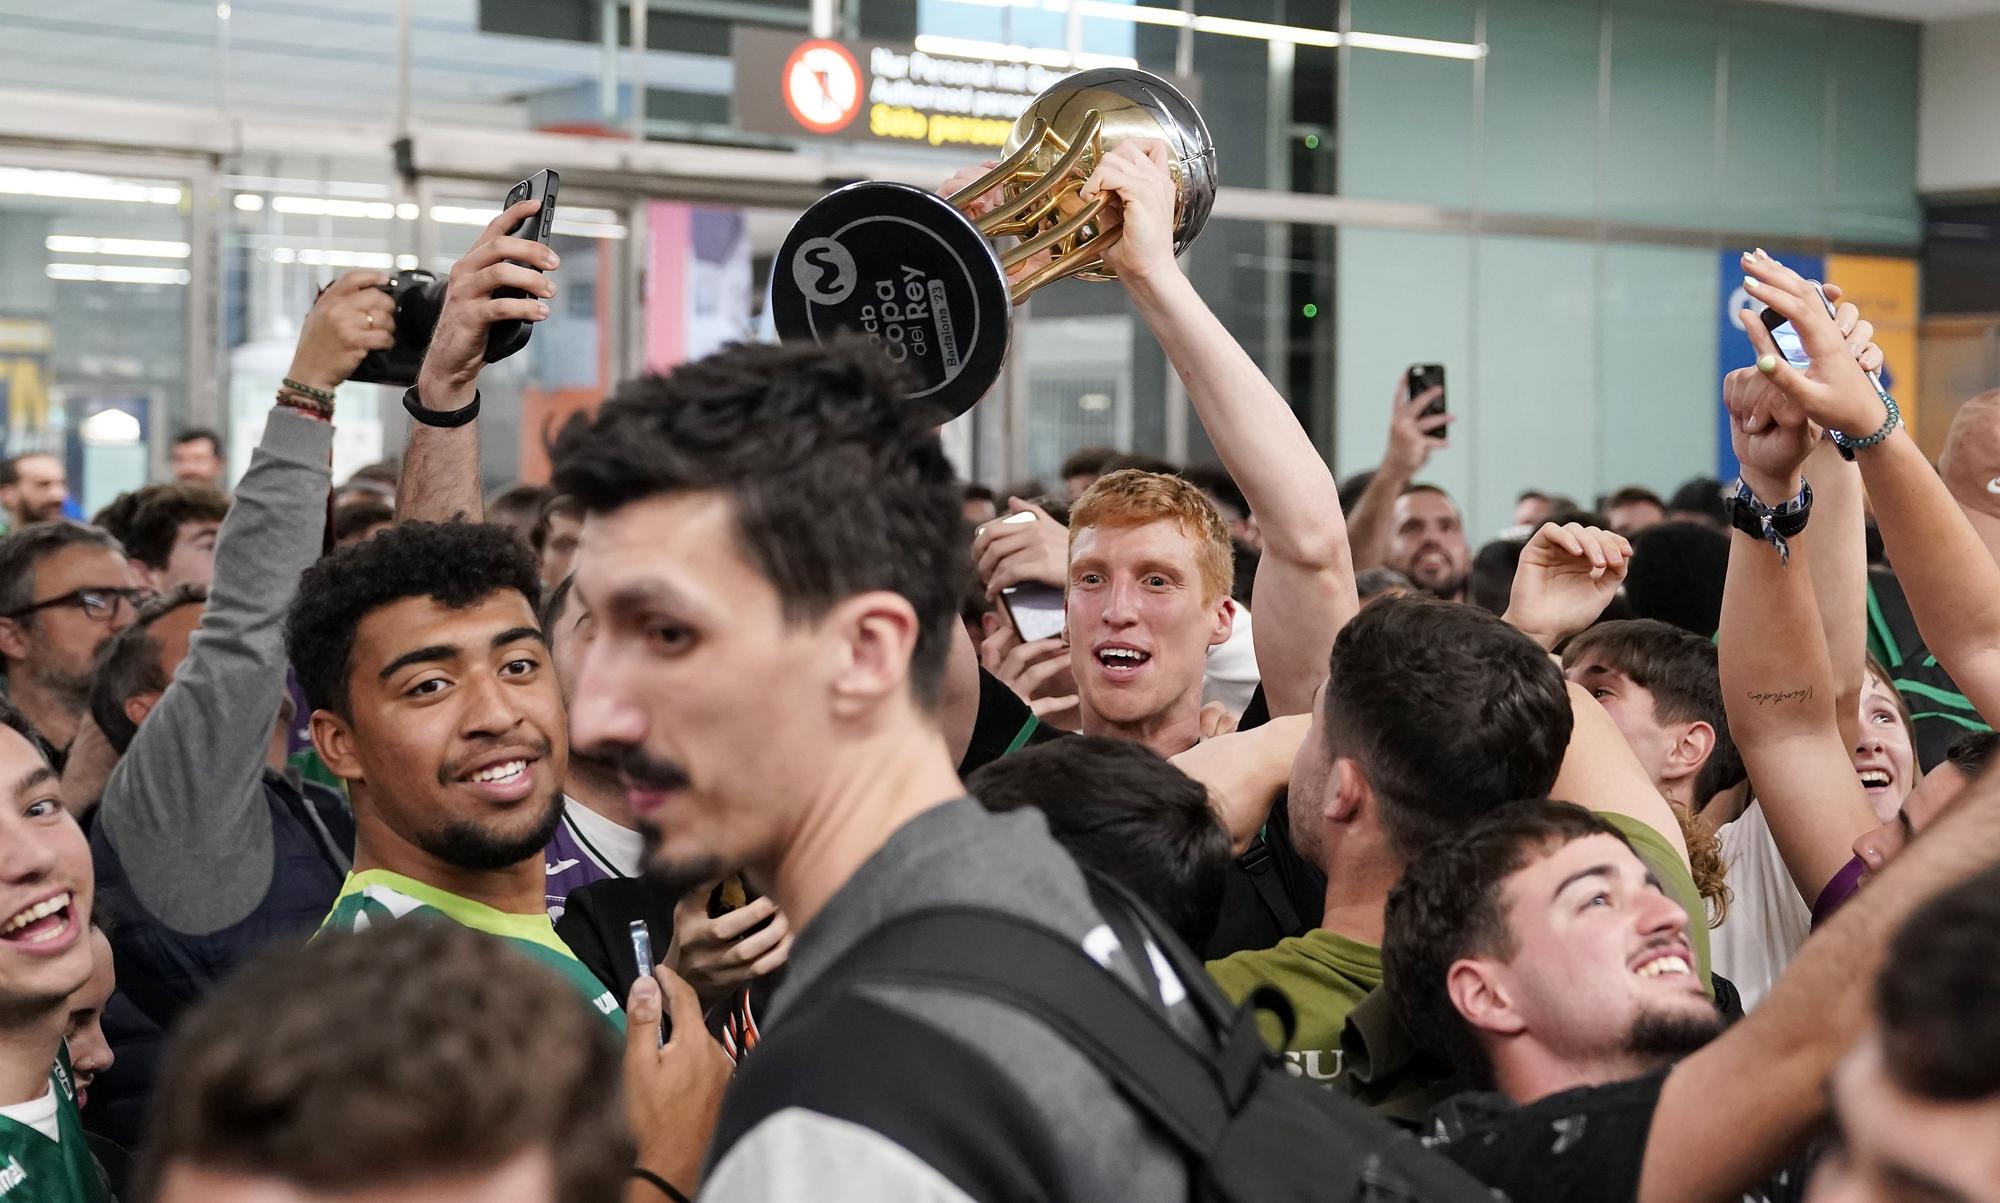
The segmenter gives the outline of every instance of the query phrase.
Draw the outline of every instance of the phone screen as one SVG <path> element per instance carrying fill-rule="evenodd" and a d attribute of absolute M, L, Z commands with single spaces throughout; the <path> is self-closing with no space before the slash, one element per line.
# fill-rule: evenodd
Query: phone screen
<path fill-rule="evenodd" d="M 1792 366 L 1802 371 L 1810 368 L 1810 359 L 1794 326 L 1788 321 L 1781 321 L 1777 326 L 1769 328 L 1774 342 L 1779 351 Z M 1775 311 L 1765 310 L 1767 314 L 1775 315 Z"/>
<path fill-rule="evenodd" d="M 1023 643 L 1061 636 L 1065 619 L 1065 598 L 1062 590 L 1048 585 L 1036 583 L 1009 587 L 1001 591 L 1001 603 Z"/>
<path fill-rule="evenodd" d="M 1758 315 L 1769 332 L 1778 350 L 1794 368 L 1803 371 L 1810 367 L 1811 360 L 1794 325 L 1775 310 L 1766 307 Z M 1814 283 L 1813 288 L 1830 317 L 1834 315 L 1835 308 L 1818 284 Z"/>

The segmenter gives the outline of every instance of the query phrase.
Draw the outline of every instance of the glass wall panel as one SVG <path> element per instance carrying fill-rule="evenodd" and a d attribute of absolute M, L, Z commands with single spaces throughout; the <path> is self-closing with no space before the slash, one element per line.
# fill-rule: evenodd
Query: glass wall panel
<path fill-rule="evenodd" d="M 1412 363 L 1444 363 L 1450 408 L 1464 415 L 1451 431 L 1451 446 L 1434 454 L 1421 477 L 1464 498 L 1473 481 L 1471 427 L 1487 403 L 1474 387 L 1472 326 L 1474 239 L 1464 235 L 1348 228 L 1340 231 L 1338 242 L 1337 369 L 1334 464 L 1340 478 L 1376 467 L 1385 449 L 1391 403 L 1398 380 Z"/>
<path fill-rule="evenodd" d="M 1589 218 L 1597 211 L 1601 18 L 1598 7 L 1561 0 L 1510 0 L 1508 4 L 1489 6 L 1486 33 L 1489 52 L 1485 62 L 1479 202 L 1484 209 L 1501 212 Z"/>
<path fill-rule="evenodd" d="M 1452 442 L 1470 452 L 1470 483 L 1459 496 L 1474 546 L 1510 523 L 1515 496 L 1526 487 L 1568 494 L 1587 504 L 1601 480 L 1597 454 L 1597 380 L 1590 334 L 1593 324 L 1593 243 L 1568 240 L 1489 237 L 1474 242 L 1474 334 L 1470 387 L 1450 390 L 1451 407 L 1464 415 L 1452 432 Z"/>
<path fill-rule="evenodd" d="M 1606 491 L 1628 484 L 1643 484 L 1664 495 L 1692 476 L 1716 474 L 1719 386 L 1717 331 L 1719 327 L 1719 256 L 1708 249 L 1639 246 L 1613 243 L 1604 245 L 1599 261 L 1597 323 L 1599 471 L 1595 484 Z"/>
<path fill-rule="evenodd" d="M 1474 64 L 1466 60 L 1356 48 L 1347 55 L 1346 105 L 1341 130 L 1341 189 L 1350 195 L 1466 208 L 1473 203 L 1478 140 L 1475 127 Z M 1351 23 L 1355 31 L 1469 43 L 1475 40 L 1477 5 L 1473 0 L 1353 0 Z"/>
<path fill-rule="evenodd" d="M 87 516 L 122 491 L 146 482 L 153 453 L 163 454 L 186 409 L 188 308 L 196 269 L 187 208 L 192 193 L 187 180 L 10 165 L 0 150 L 0 280 L 6 280 L 5 316 L 0 318 L 0 441 L 5 455 L 44 451 L 63 461 L 69 485 L 68 515 Z"/>
<path fill-rule="evenodd" d="M 182 0 L 127 0 L 118 4 L 53 5 L 43 0 L 0 0 L 0 44 L 6 45 L 5 87 L 72 92 L 208 107 L 220 102 L 225 33 L 213 3 L 187 3 Z"/>
<path fill-rule="evenodd" d="M 1829 42 L 1829 71 L 1836 83 L 1829 131 L 1830 159 L 1828 235 L 1834 238 L 1913 244 L 1922 236 L 1922 217 L 1915 192 L 1920 34 L 1918 26 L 1877 21 L 1835 20 Z"/>
<path fill-rule="evenodd" d="M 1769 10 L 1739 5 L 1726 15 L 1725 46 L 1728 100 L 1725 111 L 1724 156 L 1717 223 L 1724 230 L 1774 232 L 1813 237 L 1826 231 L 1828 77 L 1826 67 L 1827 22 L 1817 14 Z"/>
<path fill-rule="evenodd" d="M 226 436 L 232 479 L 243 472 L 261 435 L 272 397 L 290 363 L 302 324 L 320 289 L 350 270 L 388 271 L 418 267 L 418 204 L 401 200 L 387 161 L 336 160 L 318 156 L 244 155 L 231 159 L 224 174 L 220 254 L 224 297 L 223 344 L 228 350 Z M 400 390 L 352 382 L 341 387 L 333 466 L 335 480 L 344 480 L 357 468 L 380 460 L 401 441 Z"/>
<path fill-rule="evenodd" d="M 1718 195 L 1715 148 L 1717 35 L 1711 9 L 1677 0 L 1615 0 L 1610 6 L 1611 35 L 1608 128 L 1605 156 L 1604 216 L 1613 220 L 1672 226 L 1707 226 L 1716 215 Z"/>

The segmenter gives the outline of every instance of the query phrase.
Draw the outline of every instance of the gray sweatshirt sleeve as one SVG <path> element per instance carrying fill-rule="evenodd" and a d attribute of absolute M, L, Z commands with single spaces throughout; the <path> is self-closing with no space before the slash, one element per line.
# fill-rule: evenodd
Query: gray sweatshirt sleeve
<path fill-rule="evenodd" d="M 98 818 L 142 905 L 169 928 L 204 935 L 246 918 L 268 891 L 275 859 L 271 822 L 260 775 L 287 680 L 282 620 L 302 574 L 320 555 L 330 475 L 332 426 L 276 406 L 219 533 L 209 601 L 184 661 L 108 780 Z"/>
<path fill-rule="evenodd" d="M 859 1124 L 797 1107 L 774 1113 L 742 1136 L 706 1177 L 696 1203 L 974 1203 L 974 1198 L 936 1169 L 888 1137 Z"/>

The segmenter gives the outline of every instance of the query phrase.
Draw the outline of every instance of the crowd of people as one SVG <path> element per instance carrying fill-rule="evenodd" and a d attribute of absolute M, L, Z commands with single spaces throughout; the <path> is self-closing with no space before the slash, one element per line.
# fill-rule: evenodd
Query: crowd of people
<path fill-rule="evenodd" d="M 337 390 L 397 320 L 381 273 L 350 271 L 317 299 L 257 444 L 226 492 L 221 440 L 198 431 L 174 446 L 174 481 L 131 491 L 82 522 L 53 456 L 17 455 L 0 481 L 0 640 L 8 700 L 0 703 L 0 1200 L 272 1201 L 1303 1200 L 2000 1201 L 2000 778 L 1990 777 L 2000 664 L 2000 391 L 1967 401 L 1933 466 L 1871 375 L 1882 363 L 1867 317 L 1757 250 L 1743 255 L 1746 295 L 1794 324 L 1811 365 L 1786 361 L 1759 320 L 1745 323 L 1759 361 L 1719 382 L 1742 478 L 1576 500 L 1526 489 L 1505 532 L 1475 548 L 1457 500 L 1421 477 L 1454 417 L 1399 389 L 1380 466 L 1344 483 L 1174 261 L 1174 184 L 1157 147 L 1125 143 L 1090 178 L 1121 234 L 1104 259 L 1178 374 L 1219 462 L 1200 466 L 1081 448 L 1054 483 L 995 489 L 958 480 L 928 414 L 871 344 L 742 345 L 625 385 L 553 437 L 551 482 L 481 496 L 478 382 L 490 325 L 546 318 L 562 274 L 550 249 L 507 233 L 535 202 L 500 215 L 456 265 L 415 387 L 402 459 L 331 481 Z M 1021 621 L 1033 591 L 1061 595 L 1059 635 Z"/>

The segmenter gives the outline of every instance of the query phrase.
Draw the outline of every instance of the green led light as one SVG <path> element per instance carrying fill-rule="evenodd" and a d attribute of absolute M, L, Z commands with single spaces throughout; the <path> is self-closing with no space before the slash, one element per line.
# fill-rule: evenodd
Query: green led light
<path fill-rule="evenodd" d="M 1313 303 L 1306 303 L 1303 307 L 1302 312 L 1303 316 L 1308 319 L 1315 318 L 1319 311 L 1318 306 Z"/>
<path fill-rule="evenodd" d="M 1307 134 L 1304 139 L 1304 144 L 1309 150 L 1318 148 L 1320 144 L 1320 139 L 1318 135 L 1314 134 Z"/>

